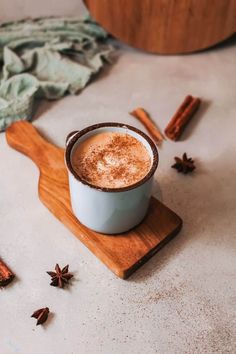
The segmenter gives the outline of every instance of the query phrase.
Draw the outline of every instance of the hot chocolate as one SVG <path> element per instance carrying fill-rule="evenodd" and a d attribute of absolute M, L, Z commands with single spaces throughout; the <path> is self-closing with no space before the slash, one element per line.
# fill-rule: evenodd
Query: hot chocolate
<path fill-rule="evenodd" d="M 92 136 L 77 146 L 73 152 L 71 160 L 74 169 L 79 176 L 85 181 L 98 187 L 107 188 L 120 188 L 129 186 L 139 181 L 145 177 L 151 168 L 151 160 L 150 155 L 146 147 L 139 140 L 127 133 L 113 132 L 103 132 Z"/>

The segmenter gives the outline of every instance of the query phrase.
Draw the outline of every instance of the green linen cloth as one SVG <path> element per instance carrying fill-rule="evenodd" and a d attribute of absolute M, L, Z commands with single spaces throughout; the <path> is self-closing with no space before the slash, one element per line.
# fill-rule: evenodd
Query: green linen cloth
<path fill-rule="evenodd" d="M 30 120 L 32 117 L 33 105 L 35 97 L 44 97 L 48 99 L 58 99 L 67 93 L 76 94 L 86 86 L 92 75 L 98 72 L 104 64 L 104 60 L 109 62 L 109 56 L 112 50 L 111 46 L 104 43 L 107 33 L 98 25 L 88 18 L 84 20 L 76 18 L 40 18 L 33 20 L 26 20 L 14 22 L 10 22 L 0 25 L 0 131 L 4 130 L 14 121 L 22 119 Z"/>

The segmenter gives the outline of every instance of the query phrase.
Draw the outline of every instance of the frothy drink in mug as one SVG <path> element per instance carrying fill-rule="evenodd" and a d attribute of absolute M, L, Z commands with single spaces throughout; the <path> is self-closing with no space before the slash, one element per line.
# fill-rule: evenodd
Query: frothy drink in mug
<path fill-rule="evenodd" d="M 152 164 L 149 152 L 142 142 L 127 133 L 115 132 L 108 131 L 99 133 L 90 137 L 77 146 L 73 152 L 71 161 L 74 169 L 80 178 L 93 185 L 103 188 L 120 188 L 132 185 L 143 179 L 149 172 Z"/>
<path fill-rule="evenodd" d="M 153 177 L 158 165 L 158 152 L 155 144 L 146 134 L 134 127 L 121 123 L 109 122 L 92 125 L 80 131 L 73 131 L 67 136 L 66 145 L 65 160 L 68 171 L 71 205 L 74 214 L 82 224 L 95 231 L 105 234 L 117 234 L 125 232 L 137 225 L 143 220 L 148 210 L 151 194 Z"/>

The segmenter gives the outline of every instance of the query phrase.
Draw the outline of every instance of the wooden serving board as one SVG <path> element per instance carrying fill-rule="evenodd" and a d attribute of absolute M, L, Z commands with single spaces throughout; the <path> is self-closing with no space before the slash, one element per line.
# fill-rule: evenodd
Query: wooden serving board
<path fill-rule="evenodd" d="M 66 167 L 64 161 L 64 149 L 55 146 L 46 141 L 38 132 L 31 123 L 21 121 L 12 124 L 6 131 L 6 136 L 8 144 L 13 148 L 23 153 L 32 159 L 38 167 L 40 172 L 38 190 L 39 196 L 44 205 L 65 225 L 111 270 L 118 276 L 125 279 L 152 256 L 168 241 L 178 233 L 182 225 L 182 219 L 156 199 L 152 198 L 150 209 L 148 215 L 142 223 L 132 230 L 126 233 L 112 236 L 97 233 L 87 228 L 80 223 L 73 214 L 71 207 L 68 184 L 68 177 Z"/>
<path fill-rule="evenodd" d="M 105 28 L 110 33 L 120 40 L 133 46 L 147 51 L 166 54 L 172 54 L 192 52 L 206 48 L 218 43 L 232 35 L 236 30 L 236 0 L 84 0 L 93 18 Z"/>

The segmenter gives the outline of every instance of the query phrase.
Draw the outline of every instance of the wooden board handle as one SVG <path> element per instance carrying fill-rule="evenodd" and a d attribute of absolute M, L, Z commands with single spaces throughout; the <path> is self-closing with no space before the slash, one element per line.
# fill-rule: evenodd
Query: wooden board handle
<path fill-rule="evenodd" d="M 50 166 L 52 161 L 53 151 L 60 149 L 55 146 L 49 143 L 43 138 L 32 124 L 26 121 L 19 121 L 13 123 L 6 131 L 6 138 L 9 145 L 13 148 L 21 152 L 26 155 L 33 160 L 36 164 L 41 169 L 46 166 Z"/>

